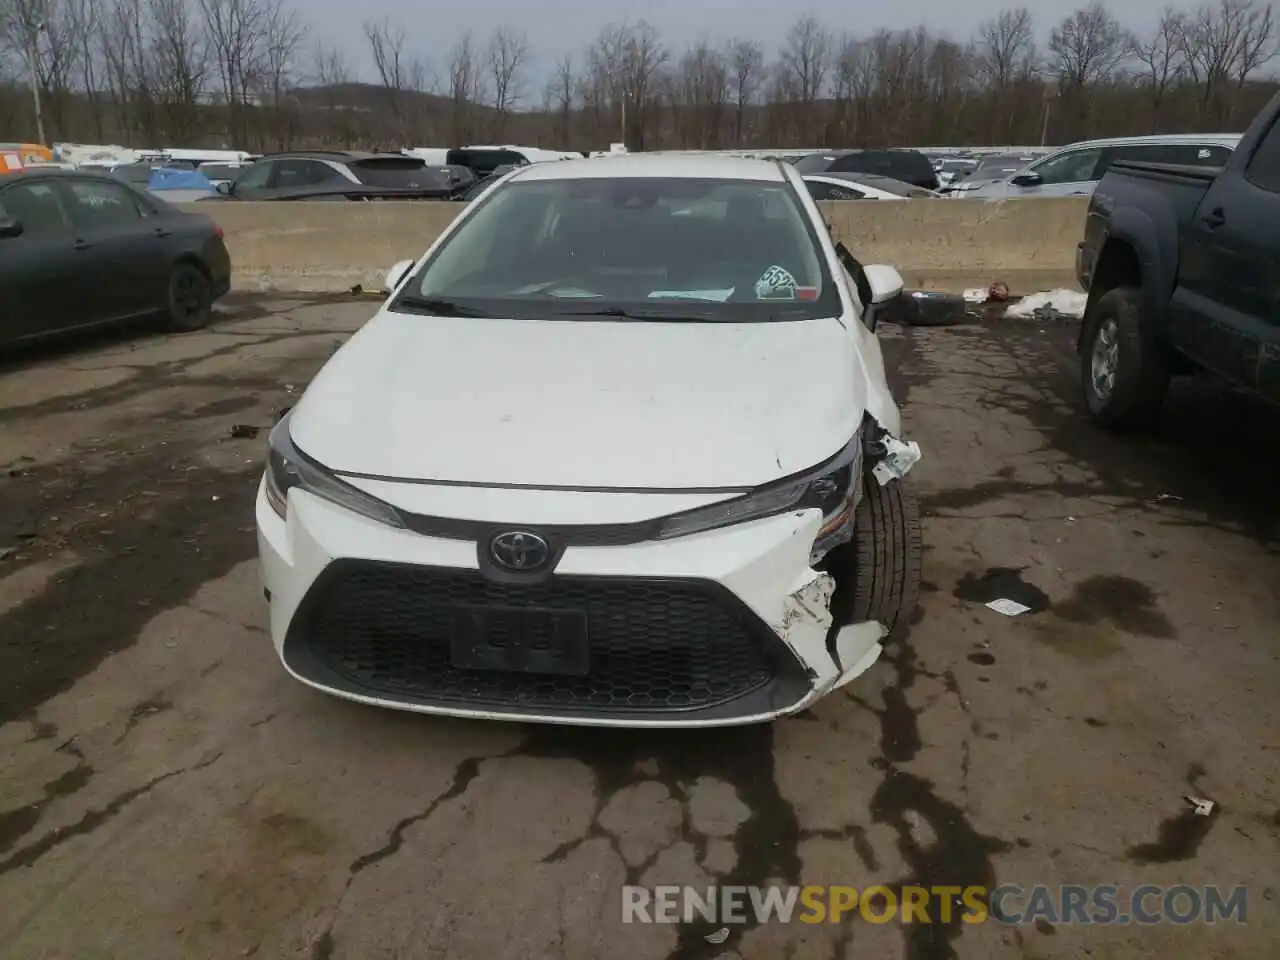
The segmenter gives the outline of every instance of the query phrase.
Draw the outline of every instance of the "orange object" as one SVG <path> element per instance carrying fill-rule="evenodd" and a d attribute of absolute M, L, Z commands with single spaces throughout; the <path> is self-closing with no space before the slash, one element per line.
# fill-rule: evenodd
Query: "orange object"
<path fill-rule="evenodd" d="M 54 154 L 50 149 L 42 145 L 26 143 L 0 143 L 0 175 L 14 172 L 23 169 L 30 164 L 49 163 L 54 161 Z"/>

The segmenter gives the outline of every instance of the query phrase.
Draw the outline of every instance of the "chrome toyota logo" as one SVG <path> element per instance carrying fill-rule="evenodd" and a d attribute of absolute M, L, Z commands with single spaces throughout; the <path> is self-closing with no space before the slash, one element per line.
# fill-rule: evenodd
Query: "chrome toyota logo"
<path fill-rule="evenodd" d="M 490 556 L 499 566 L 512 571 L 532 571 L 544 566 L 551 558 L 551 548 L 547 541 L 538 535 L 529 532 L 514 531 L 497 534 L 490 543 Z"/>

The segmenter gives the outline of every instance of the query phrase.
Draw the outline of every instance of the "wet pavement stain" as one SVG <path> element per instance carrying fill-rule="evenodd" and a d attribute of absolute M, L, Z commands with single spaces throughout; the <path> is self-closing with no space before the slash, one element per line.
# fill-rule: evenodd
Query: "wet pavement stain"
<path fill-rule="evenodd" d="M 996 661 L 995 657 L 989 653 L 981 652 L 972 653 L 967 656 L 968 661 L 975 664 L 983 666 L 988 666 L 993 665 Z"/>
<path fill-rule="evenodd" d="M 1217 807 L 1207 816 L 1197 815 L 1193 809 L 1187 809 L 1176 816 L 1162 821 L 1158 829 L 1158 837 L 1154 843 L 1140 844 L 1127 849 L 1126 856 L 1133 862 L 1143 864 L 1164 864 L 1189 860 L 1195 857 L 1202 842 L 1212 829 L 1221 808 Z"/>
<path fill-rule="evenodd" d="M 189 417 L 198 418 L 226 415 L 253 408 L 259 404 L 259 397 L 252 395 L 230 397 L 199 406 L 189 412 Z"/>
<path fill-rule="evenodd" d="M 913 774 L 890 769 L 874 795 L 872 802 L 872 821 L 889 825 L 897 835 L 897 849 L 910 868 L 910 876 L 888 885 L 899 894 L 907 886 L 955 886 L 963 888 L 976 885 L 991 890 L 998 885 L 992 856 L 1012 850 L 1012 845 L 1001 839 L 980 834 L 971 825 L 960 807 L 938 796 L 930 782 Z M 908 960 L 956 960 L 958 955 L 952 942 L 964 932 L 963 910 L 952 909 L 951 922 L 903 925 Z M 926 822 L 936 840 L 930 847 L 923 847 L 917 841 L 907 815 L 910 810 Z"/>
<path fill-rule="evenodd" d="M 713 730 L 677 730 L 671 731 L 549 728 L 536 730 L 515 753 L 520 756 L 571 759 L 588 765 L 596 778 L 596 804 L 592 822 L 585 834 L 568 842 L 544 858 L 544 862 L 559 862 L 588 840 L 605 839 L 626 866 L 626 884 L 637 884 L 662 851 L 638 864 L 628 864 L 615 838 L 599 822 L 611 798 L 626 787 L 649 780 L 663 784 L 685 813 L 678 839 L 691 845 L 700 864 L 705 858 L 708 838 L 692 829 L 688 788 L 700 778 L 715 778 L 732 786 L 750 814 L 730 839 L 736 855 L 736 866 L 713 880 L 720 886 L 756 886 L 772 881 L 788 885 L 801 883 L 799 845 L 803 838 L 796 811 L 778 790 L 774 770 L 773 725 L 757 725 Z M 705 939 L 720 926 L 700 920 L 680 926 L 678 944 L 670 960 L 700 960 L 718 955 L 723 949 Z M 855 829 L 848 835 L 856 854 L 874 858 L 864 835 L 860 840 Z M 756 923 L 749 910 L 747 924 L 734 926 L 735 937 L 750 930 Z"/>
<path fill-rule="evenodd" d="M 138 798 L 144 796 L 164 782 L 187 773 L 207 768 L 222 757 L 222 752 L 216 752 L 187 768 L 181 768 L 156 776 L 146 783 L 120 794 L 103 807 L 90 810 L 74 823 L 66 827 L 52 830 L 26 846 L 18 849 L 0 862 L 0 876 L 16 869 L 30 867 L 55 848 L 76 837 L 91 834 L 105 823 L 113 819 Z"/>
<path fill-rule="evenodd" d="M 257 464 L 234 474 L 204 468 L 182 469 L 191 464 L 178 452 L 163 447 L 112 466 L 93 481 L 104 499 L 122 503 L 110 516 L 92 519 L 77 530 L 89 560 L 65 572 L 29 601 L 0 615 L 0 634 L 13 640 L 0 646 L 0 724 L 22 717 L 96 667 L 111 652 L 130 646 L 156 613 L 182 605 L 205 582 L 224 575 L 237 564 L 254 557 L 256 546 L 251 526 L 227 518 L 252 518 Z M 34 482 L 44 494 L 59 482 L 55 469 L 32 471 Z M 48 628 L 71 610 L 76 611 L 76 629 L 54 633 Z M 153 485 L 159 494 L 152 498 L 125 499 L 141 485 Z"/>
<path fill-rule="evenodd" d="M 72 795 L 87 785 L 95 772 L 72 745 L 61 750 L 77 757 L 77 764 L 69 770 L 43 786 L 41 799 L 15 810 L 0 812 L 0 853 L 7 852 L 24 836 L 36 826 L 45 811 L 55 800 Z"/>
<path fill-rule="evenodd" d="M 1094 576 L 1076 585 L 1068 598 L 1054 605 L 1054 612 L 1057 617 L 1073 623 L 1096 625 L 1105 621 L 1117 628 L 1131 634 L 1163 639 L 1176 638 L 1176 631 L 1167 617 L 1159 610 L 1155 593 L 1147 584 L 1124 576 Z"/>
<path fill-rule="evenodd" d="M 1109 726 L 1108 722 L 1094 717 L 1087 717 L 1083 720 L 1088 726 L 1096 728 L 1103 728 Z"/>
<path fill-rule="evenodd" d="M 957 584 L 952 595 L 957 598 L 969 602 L 984 604 L 1000 599 L 1013 600 L 1029 608 L 1028 614 L 1040 613 L 1050 607 L 1049 597 L 1039 588 L 1024 581 L 1021 576 L 1025 568 L 994 567 L 979 575 L 965 573 Z"/>

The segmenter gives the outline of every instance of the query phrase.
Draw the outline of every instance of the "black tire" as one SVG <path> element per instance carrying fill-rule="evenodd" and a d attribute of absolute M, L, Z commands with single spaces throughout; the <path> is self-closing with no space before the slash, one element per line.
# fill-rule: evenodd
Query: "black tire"
<path fill-rule="evenodd" d="M 864 479 L 864 496 L 858 507 L 850 556 L 854 566 L 850 606 L 851 622 L 878 621 L 888 629 L 890 637 L 898 636 L 909 623 L 918 605 L 921 573 L 922 544 L 918 504 L 901 480 L 894 480 L 883 486 L 869 473 Z"/>
<path fill-rule="evenodd" d="M 1165 399 L 1171 375 L 1169 359 L 1161 345 L 1148 336 L 1142 325 L 1143 297 L 1140 288 L 1120 287 L 1108 291 L 1099 297 L 1087 312 L 1081 337 L 1080 370 L 1085 403 L 1091 418 L 1107 428 L 1119 428 L 1147 425 L 1157 417 Z"/>
<path fill-rule="evenodd" d="M 191 332 L 205 327 L 210 319 L 213 301 L 211 285 L 208 277 L 202 269 L 193 263 L 184 262 L 176 265 L 170 272 L 166 316 L 169 329 L 181 332 Z"/>

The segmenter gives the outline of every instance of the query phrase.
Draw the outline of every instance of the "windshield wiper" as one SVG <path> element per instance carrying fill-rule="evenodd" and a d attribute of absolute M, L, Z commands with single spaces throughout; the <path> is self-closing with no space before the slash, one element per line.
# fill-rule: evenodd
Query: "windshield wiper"
<path fill-rule="evenodd" d="M 452 299 L 436 297 L 403 296 L 395 302 L 394 307 L 405 307 L 427 311 L 434 315 L 445 317 L 484 318 L 491 318 L 495 315 L 474 308 L 465 306 Z"/>
<path fill-rule="evenodd" d="M 565 317 L 592 317 L 647 321 L 707 321 L 720 322 L 723 318 L 713 310 L 699 309 L 691 303 L 681 302 L 677 305 L 674 301 L 666 301 L 672 305 L 669 310 L 648 310 L 632 308 L 606 307 L 547 311 L 546 316 L 550 319 Z"/>

